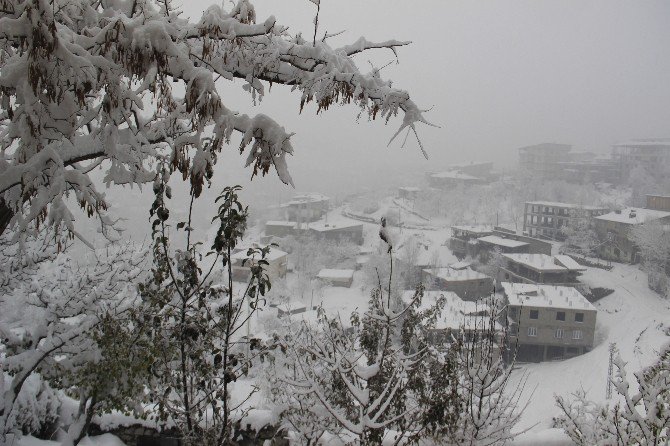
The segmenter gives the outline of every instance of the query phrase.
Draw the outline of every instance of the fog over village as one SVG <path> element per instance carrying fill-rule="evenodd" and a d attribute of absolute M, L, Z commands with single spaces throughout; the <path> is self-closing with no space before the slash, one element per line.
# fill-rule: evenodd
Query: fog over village
<path fill-rule="evenodd" d="M 207 0 L 0 0 L 0 446 L 389 445 L 665 445 L 670 443 L 670 81 L 670 4 L 664 1 L 574 0 L 425 1 L 239 0 L 217 3 Z"/>

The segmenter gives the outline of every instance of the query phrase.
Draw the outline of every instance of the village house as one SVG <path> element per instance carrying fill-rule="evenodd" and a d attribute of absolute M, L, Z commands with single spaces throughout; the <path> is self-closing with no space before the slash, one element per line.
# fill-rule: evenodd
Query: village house
<path fill-rule="evenodd" d="M 285 237 L 291 235 L 295 235 L 297 231 L 296 225 L 297 226 L 296 222 L 292 221 L 267 221 L 265 224 L 265 235 L 275 237 Z"/>
<path fill-rule="evenodd" d="M 317 279 L 329 285 L 339 287 L 343 287 L 350 288 L 353 282 L 354 270 L 350 269 L 321 269 L 317 275 Z"/>
<path fill-rule="evenodd" d="M 544 254 L 502 254 L 504 264 L 499 270 L 497 279 L 498 283 L 507 282 L 538 284 L 549 284 L 571 286 L 578 284 L 578 276 L 587 269 L 580 265 L 573 259 L 566 255 L 560 255 L 552 256 Z"/>
<path fill-rule="evenodd" d="M 462 186 L 467 186 L 487 184 L 488 180 L 461 172 L 456 170 L 452 170 L 430 174 L 428 177 L 428 182 L 431 187 L 439 189 L 447 189 Z"/>
<path fill-rule="evenodd" d="M 422 283 L 430 290 L 434 289 L 444 291 L 452 292 L 462 299 L 469 301 L 474 301 L 492 295 L 494 288 L 493 278 L 468 268 L 460 269 L 456 269 L 449 267 L 443 267 L 439 268 L 430 268 L 422 270 Z"/>
<path fill-rule="evenodd" d="M 571 224 L 577 220 L 584 219 L 591 222 L 592 218 L 606 213 L 610 210 L 604 207 L 592 206 L 586 206 L 574 204 L 554 202 L 535 201 L 525 203 L 523 232 L 529 236 L 546 238 L 547 239 L 560 241 L 565 240 L 565 236 L 562 232 L 562 228 Z"/>
<path fill-rule="evenodd" d="M 286 220 L 302 223 L 307 223 L 319 220 L 325 216 L 329 209 L 330 202 L 330 198 L 320 194 L 313 193 L 294 196 L 292 200 L 279 206 L 284 210 Z"/>
<path fill-rule="evenodd" d="M 233 280 L 238 281 L 248 281 L 251 276 L 251 267 L 256 265 L 261 256 L 257 253 L 250 259 L 245 261 L 248 257 L 246 248 L 239 250 L 231 255 L 232 272 Z M 271 247 L 265 259 L 268 263 L 265 268 L 268 276 L 271 280 L 285 277 L 287 272 L 288 258 L 288 254 L 276 248 Z"/>
<path fill-rule="evenodd" d="M 664 211 L 670 211 L 670 196 L 654 195 L 646 195 L 646 208 L 648 209 Z"/>
<path fill-rule="evenodd" d="M 503 282 L 502 287 L 507 310 L 503 322 L 509 325 L 510 345 L 518 345 L 517 360 L 534 362 L 566 358 L 582 354 L 593 348 L 597 313 L 596 309 L 576 288 L 551 285 Z"/>
<path fill-rule="evenodd" d="M 495 337 L 494 359 L 498 358 L 502 350 L 501 347 L 503 327 L 499 322 L 491 319 L 491 309 L 486 302 L 465 301 L 458 297 L 455 293 L 446 291 L 424 291 L 418 311 L 424 311 L 435 307 L 437 300 L 444 296 L 445 304 L 433 327 L 429 331 L 429 341 L 438 347 L 454 339 L 459 339 L 465 342 L 478 342 L 485 333 L 492 327 Z M 408 290 L 403 293 L 402 300 L 407 304 L 412 300 L 415 291 Z"/>
<path fill-rule="evenodd" d="M 617 210 L 594 218 L 596 232 L 601 242 L 598 250 L 600 257 L 605 259 L 629 263 L 636 263 L 640 261 L 639 251 L 637 247 L 630 239 L 630 229 L 643 223 L 657 220 L 664 224 L 670 224 L 670 211 L 664 211 L 641 208 L 627 208 L 622 210 Z"/>
<path fill-rule="evenodd" d="M 318 237 L 328 240 L 339 241 L 343 241 L 347 240 L 359 245 L 363 243 L 363 224 L 359 223 L 342 221 L 335 223 L 327 223 L 323 221 L 317 221 L 319 222 L 310 223 L 308 226 L 309 233 Z"/>
<path fill-rule="evenodd" d="M 421 191 L 421 189 L 417 187 L 411 187 L 407 186 L 405 187 L 399 187 L 398 190 L 398 197 L 403 199 L 410 200 L 415 200 L 418 196 L 418 195 Z"/>
<path fill-rule="evenodd" d="M 504 253 L 520 252 L 527 253 L 551 254 L 552 246 L 548 241 L 515 233 L 514 231 L 498 226 L 493 227 L 485 225 L 456 225 L 451 227 L 452 234 L 449 243 L 449 247 L 457 258 L 474 257 L 480 256 L 486 258 L 492 250 L 497 249 Z"/>
<path fill-rule="evenodd" d="M 476 247 L 476 240 L 481 237 L 493 234 L 493 229 L 491 226 L 481 225 L 456 225 L 451 227 L 451 237 L 449 241 L 449 246 L 454 255 L 460 259 L 464 258 L 468 256 L 473 257 L 477 254 Z"/>

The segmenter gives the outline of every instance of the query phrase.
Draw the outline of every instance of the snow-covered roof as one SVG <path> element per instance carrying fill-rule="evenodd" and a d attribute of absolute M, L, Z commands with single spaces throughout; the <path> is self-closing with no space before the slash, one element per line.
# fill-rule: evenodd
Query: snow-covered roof
<path fill-rule="evenodd" d="M 465 281 L 486 279 L 490 277 L 486 275 L 468 268 L 458 270 L 450 267 L 445 267 L 441 268 L 433 268 L 423 269 L 423 272 L 447 281 L 455 282 L 458 281 Z"/>
<path fill-rule="evenodd" d="M 502 286 L 510 305 L 517 306 L 583 310 L 597 311 L 595 307 L 578 291 L 572 287 L 558 286 L 542 284 L 511 283 L 503 281 Z"/>
<path fill-rule="evenodd" d="M 364 227 L 362 223 L 349 222 L 327 223 L 323 221 L 317 221 L 308 225 L 309 229 L 320 232 L 325 232 L 334 230 L 351 229 L 356 229 Z"/>
<path fill-rule="evenodd" d="M 557 255 L 553 258 L 561 265 L 570 270 L 577 271 L 586 271 L 586 267 L 582 266 L 571 257 L 567 255 Z"/>
<path fill-rule="evenodd" d="M 451 227 L 452 229 L 477 234 L 489 234 L 493 232 L 493 227 L 486 225 L 456 225 Z"/>
<path fill-rule="evenodd" d="M 456 262 L 449 265 L 450 268 L 457 270 L 461 270 L 470 267 L 472 263 L 471 261 L 467 261 L 463 260 L 463 261 Z"/>
<path fill-rule="evenodd" d="M 443 172 L 436 173 L 431 175 L 432 178 L 445 179 L 449 179 L 472 180 L 480 180 L 480 178 L 462 173 L 457 171 L 447 171 Z"/>
<path fill-rule="evenodd" d="M 477 239 L 479 240 L 488 243 L 505 247 L 514 248 L 520 247 L 529 245 L 525 242 L 521 242 L 516 240 L 503 238 L 499 236 L 490 235 L 483 237 Z"/>
<path fill-rule="evenodd" d="M 271 220 L 266 222 L 266 226 L 281 226 L 290 227 L 292 228 L 296 226 L 296 222 L 286 221 L 275 221 Z"/>
<path fill-rule="evenodd" d="M 503 254 L 504 257 L 516 263 L 521 264 L 531 269 L 541 272 L 562 272 L 567 270 L 566 267 L 556 264 L 552 256 L 544 254 L 522 254 L 517 253 L 513 254 Z"/>
<path fill-rule="evenodd" d="M 632 140 L 613 144 L 613 146 L 620 147 L 625 147 L 648 146 L 665 146 L 670 147 L 670 138 L 661 138 L 659 139 L 654 139 Z"/>
<path fill-rule="evenodd" d="M 607 209 L 606 207 L 589 205 L 583 205 L 571 203 L 556 202 L 542 201 L 530 201 L 525 204 L 534 205 L 538 205 L 550 207 L 555 207 L 575 209 L 594 210 L 602 210 Z"/>
<path fill-rule="evenodd" d="M 410 192 L 420 192 L 421 190 L 420 188 L 411 186 L 405 186 L 403 187 L 399 187 L 398 189 L 403 191 Z"/>
<path fill-rule="evenodd" d="M 281 205 L 283 207 L 302 204 L 311 203 L 317 203 L 326 202 L 330 200 L 330 198 L 324 195 L 317 193 L 311 193 L 307 194 L 302 194 L 294 196 L 292 200 Z"/>
<path fill-rule="evenodd" d="M 280 258 L 287 256 L 287 253 L 276 248 L 271 247 L 268 253 L 264 259 L 270 261 L 281 259 Z M 249 257 L 247 254 L 248 247 L 246 247 L 241 250 L 231 255 L 231 260 L 235 261 L 236 260 L 242 260 Z M 255 260 L 259 260 L 261 256 L 257 254 L 253 256 Z"/>
<path fill-rule="evenodd" d="M 634 225 L 641 224 L 646 222 L 663 218 L 670 217 L 670 212 L 641 208 L 626 208 L 620 211 L 615 211 L 599 216 L 595 217 L 596 219 L 606 221 L 628 224 Z"/>
<path fill-rule="evenodd" d="M 458 330 L 462 328 L 471 329 L 487 329 L 490 321 L 490 316 L 488 316 L 489 307 L 485 304 L 480 302 L 465 301 L 459 298 L 455 293 L 446 291 L 425 291 L 418 311 L 423 311 L 433 307 L 439 297 L 444 296 L 446 302 L 436 322 L 434 328 L 440 330 L 449 329 Z M 407 303 L 410 302 L 414 295 L 414 291 L 408 290 L 403 293 L 403 301 Z M 501 329 L 500 325 L 496 322 L 496 330 Z"/>
<path fill-rule="evenodd" d="M 321 269 L 317 275 L 317 278 L 326 280 L 339 279 L 352 279 L 354 274 L 354 270 L 348 269 Z"/>

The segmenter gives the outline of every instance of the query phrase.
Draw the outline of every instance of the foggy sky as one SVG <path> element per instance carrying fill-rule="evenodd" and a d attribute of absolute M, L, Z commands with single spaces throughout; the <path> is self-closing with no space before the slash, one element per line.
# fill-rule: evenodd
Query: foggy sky
<path fill-rule="evenodd" d="M 613 142 L 633 138 L 670 136 L 670 50 L 670 1 L 565 0 L 490 0 L 418 0 L 413 2 L 389 0 L 322 0 L 319 34 L 347 29 L 344 35 L 331 40 L 332 47 L 350 43 L 362 35 L 371 40 L 399 39 L 413 41 L 412 45 L 399 49 L 399 65 L 393 64 L 383 70 L 383 77 L 395 80 L 394 86 L 408 90 L 419 107 L 433 108 L 426 116 L 442 129 L 421 128 L 421 136 L 428 149 L 431 161 L 424 160 L 413 140 L 402 150 L 399 142 L 385 147 L 400 121 L 367 123 L 367 117 L 356 122 L 357 109 L 353 106 L 335 107 L 316 118 L 313 105 L 298 115 L 299 96 L 276 85 L 259 106 L 253 108 L 249 97 L 225 81 L 220 83 L 229 107 L 247 113 L 268 113 L 296 134 L 292 140 L 297 153 L 289 162 L 298 189 L 314 189 L 319 181 L 329 184 L 341 179 L 341 170 L 350 169 L 356 180 L 364 181 L 371 168 L 396 174 L 401 166 L 430 169 L 452 162 L 490 160 L 510 164 L 515 161 L 517 147 L 542 142 L 566 142 L 581 150 L 607 151 Z M 311 38 L 315 6 L 307 0 L 254 0 L 259 21 L 272 14 L 282 24 Z M 378 67 L 394 59 L 390 52 L 379 50 L 357 57 L 357 65 L 368 72 L 370 59 Z M 210 0 L 184 1 L 184 14 L 197 19 Z"/>

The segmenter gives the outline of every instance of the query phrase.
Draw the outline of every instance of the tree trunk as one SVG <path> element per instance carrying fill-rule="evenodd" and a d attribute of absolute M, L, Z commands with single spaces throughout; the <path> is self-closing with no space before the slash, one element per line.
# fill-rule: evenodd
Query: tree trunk
<path fill-rule="evenodd" d="M 10 207 L 6 204 L 4 199 L 0 197 L 0 235 L 2 235 L 8 226 L 10 221 L 14 214 Z"/>

